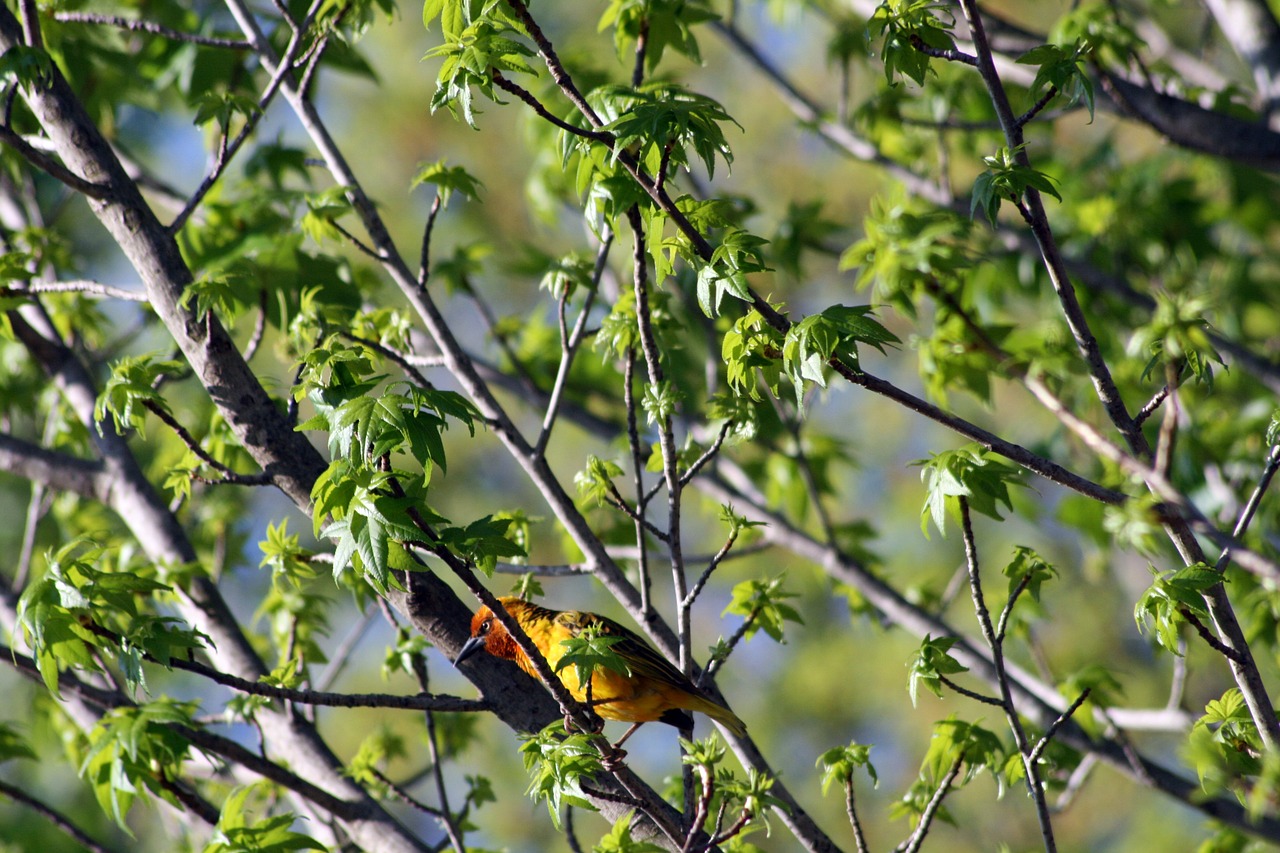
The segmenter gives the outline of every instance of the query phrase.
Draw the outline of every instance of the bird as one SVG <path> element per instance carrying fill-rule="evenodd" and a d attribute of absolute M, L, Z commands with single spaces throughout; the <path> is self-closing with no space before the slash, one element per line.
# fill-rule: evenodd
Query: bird
<path fill-rule="evenodd" d="M 554 672 L 566 649 L 562 642 L 594 626 L 602 636 L 619 638 L 610 648 L 628 665 L 626 674 L 603 667 L 596 668 L 590 680 L 590 694 L 573 666 L 566 666 L 557 673 L 562 684 L 576 700 L 588 704 L 604 719 L 634 723 L 614 745 L 615 751 L 643 722 L 660 721 L 687 733 L 693 726 L 691 710 L 705 714 L 741 737 L 747 732 L 744 722 L 730 710 L 712 699 L 639 636 L 612 619 L 590 612 L 574 610 L 557 611 L 531 603 L 516 596 L 500 597 L 497 602 L 514 618 L 541 652 Z M 471 619 L 470 638 L 457 653 L 455 666 L 482 649 L 497 657 L 516 662 L 525 673 L 538 678 L 534 665 L 488 606 L 482 606 Z"/>

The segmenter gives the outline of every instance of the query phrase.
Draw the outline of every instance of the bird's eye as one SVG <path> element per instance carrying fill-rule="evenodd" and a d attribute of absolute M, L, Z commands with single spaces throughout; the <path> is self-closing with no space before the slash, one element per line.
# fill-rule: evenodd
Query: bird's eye
<path fill-rule="evenodd" d="M 481 623 L 477 636 L 483 636 L 490 632 L 493 619 L 487 619 Z"/>

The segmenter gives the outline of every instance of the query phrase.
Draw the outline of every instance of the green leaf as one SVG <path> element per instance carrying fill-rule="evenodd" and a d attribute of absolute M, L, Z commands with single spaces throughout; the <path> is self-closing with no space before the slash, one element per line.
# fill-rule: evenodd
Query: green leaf
<path fill-rule="evenodd" d="M 1015 546 L 1013 558 L 1003 571 L 1009 582 L 1009 593 L 1012 594 L 1015 588 L 1026 578 L 1026 592 L 1036 601 L 1040 601 L 1040 589 L 1044 582 L 1058 576 L 1058 571 L 1034 550 L 1025 546 Z"/>
<path fill-rule="evenodd" d="M 42 49 L 16 44 L 0 54 L 0 77 L 6 85 L 15 84 L 28 91 L 44 89 L 52 82 L 54 71 L 53 63 L 49 53 Z"/>
<path fill-rule="evenodd" d="M 787 599 L 795 598 L 798 594 L 787 592 L 782 586 L 785 579 L 785 573 L 769 580 L 753 579 L 737 583 L 732 592 L 732 599 L 721 615 L 736 614 L 746 619 L 744 638 L 749 640 L 761 629 L 778 643 L 784 642 L 784 622 L 803 624 L 803 620 L 797 610 L 787 603 Z"/>
<path fill-rule="evenodd" d="M 437 76 L 437 86 L 431 102 L 432 113 L 443 106 L 454 112 L 460 105 L 465 123 L 474 128 L 476 115 L 473 105 L 473 89 L 492 101 L 500 103 L 492 72 L 530 74 L 536 73 L 525 59 L 535 52 L 520 42 L 510 38 L 508 34 L 518 34 L 495 9 L 496 4 L 484 4 L 487 16 L 469 20 L 469 3 L 461 2 L 463 21 L 449 15 L 449 6 L 441 14 L 446 43 L 427 52 L 426 56 L 444 58 Z"/>
<path fill-rule="evenodd" d="M 180 777 L 191 746 L 190 742 L 177 731 L 177 727 L 195 727 L 192 716 L 198 704 L 162 698 L 143 705 L 118 707 L 107 712 L 88 735 L 88 748 L 79 773 L 91 785 L 101 807 L 127 832 L 126 815 L 136 799 L 158 796 L 181 808 L 180 803 L 165 782 Z"/>
<path fill-rule="evenodd" d="M 1152 631 L 1157 643 L 1166 650 L 1179 655 L 1179 630 L 1187 624 L 1189 617 L 1208 619 L 1209 613 L 1205 597 L 1209 590 L 1225 581 L 1223 575 L 1207 564 L 1197 563 L 1189 566 L 1156 575 L 1156 579 L 1135 604 L 1134 619 L 1140 632 Z"/>
<path fill-rule="evenodd" d="M 581 733 L 563 734 L 563 721 L 555 721 L 537 734 L 529 735 L 520 749 L 525 768 L 532 778 L 527 792 L 536 801 L 544 799 L 553 822 L 558 828 L 563 806 L 568 805 L 592 811 L 597 810 L 582 790 L 580 782 L 601 772 L 600 752 L 588 735 Z"/>
<path fill-rule="evenodd" d="M 705 0 L 611 0 L 599 21 L 600 32 L 613 26 L 615 46 L 620 60 L 628 60 L 637 40 L 644 37 L 646 69 L 651 73 L 658 67 L 668 46 L 679 52 L 696 64 L 701 64 L 701 56 L 693 27 L 719 17 L 708 6 Z"/>
<path fill-rule="evenodd" d="M 661 424 L 676 414 L 682 395 L 673 383 L 665 381 L 657 384 L 645 384 L 642 400 L 642 407 L 646 414 L 647 421 L 650 425 Z"/>
<path fill-rule="evenodd" d="M 698 266 L 697 294 L 699 306 L 707 317 L 717 317 L 724 295 L 728 294 L 749 304 L 753 299 L 746 279 L 748 273 L 767 271 L 761 250 L 768 241 L 735 227 L 726 230 L 710 259 Z"/>
<path fill-rule="evenodd" d="M 623 475 L 624 470 L 616 463 L 591 455 L 588 459 L 586 468 L 575 475 L 574 481 L 581 499 L 586 502 L 601 506 L 611 501 L 615 492 L 612 479 Z"/>
<path fill-rule="evenodd" d="M 903 75 L 922 86 L 928 74 L 934 71 L 930 65 L 931 57 L 916 47 L 912 39 L 918 39 L 926 45 L 939 50 L 954 50 L 956 45 L 949 31 L 954 25 L 954 18 L 947 5 L 930 0 L 900 0 L 896 2 L 884 2 L 875 11 L 867 23 L 867 38 L 872 41 L 879 40 L 884 71 L 889 84 L 896 85 L 898 76 Z"/>
<path fill-rule="evenodd" d="M 435 185 L 442 209 L 447 206 L 452 196 L 456 192 L 468 199 L 477 199 L 483 184 L 461 166 L 446 166 L 444 160 L 439 160 L 434 163 L 422 165 L 410 184 L 412 189 L 424 184 Z"/>
<path fill-rule="evenodd" d="M 1087 41 L 1081 40 L 1075 43 L 1070 50 L 1058 45 L 1048 44 L 1032 48 L 1016 60 L 1019 64 L 1039 66 L 1029 93 L 1033 99 L 1038 99 L 1052 88 L 1071 105 L 1083 102 L 1088 110 L 1091 122 L 1094 117 L 1095 100 L 1092 80 L 1086 62 L 1093 49 Z"/>
<path fill-rule="evenodd" d="M 922 763 L 921 776 L 935 786 L 943 779 L 958 760 L 963 762 L 962 784 L 972 780 L 979 772 L 989 772 L 1000 783 L 1000 772 L 1005 765 L 1006 752 L 998 737 L 992 732 L 977 725 L 965 722 L 952 716 L 936 723 L 930 744 Z"/>
<path fill-rule="evenodd" d="M 908 317 L 915 317 L 922 299 L 933 296 L 938 287 L 959 285 L 967 281 L 976 263 L 976 254 L 971 244 L 973 223 L 952 211 L 928 207 L 898 192 L 873 198 L 869 215 L 862 221 L 864 237 L 848 248 L 840 257 L 840 270 L 859 268 L 857 284 L 860 289 L 871 284 L 875 300 L 888 302 Z"/>
<path fill-rule="evenodd" d="M 154 352 L 137 356 L 126 356 L 112 365 L 111 374 L 95 402 L 94 417 L 100 432 L 109 414 L 118 433 L 131 428 L 143 433 L 148 404 L 169 412 L 168 403 L 157 388 L 162 379 L 182 371 L 185 367 L 181 362 L 159 358 Z"/>
<path fill-rule="evenodd" d="M 337 224 L 337 220 L 351 211 L 352 207 L 344 188 L 339 186 L 306 196 L 307 210 L 300 223 L 301 231 L 321 246 L 330 241 L 342 242 L 344 239 L 342 230 Z"/>
<path fill-rule="evenodd" d="M 592 848 L 594 853 L 660 853 L 665 849 L 651 842 L 636 840 L 631 837 L 631 825 L 634 812 L 627 812 L 619 817 L 610 831 Z"/>
<path fill-rule="evenodd" d="M 959 517 L 959 498 L 964 497 L 972 510 L 1001 521 L 1000 506 L 1013 510 L 1008 486 L 1019 485 L 1019 470 L 993 457 L 982 445 L 974 443 L 958 449 L 933 455 L 928 459 L 917 460 L 911 464 L 922 466 L 921 477 L 925 484 L 926 498 L 921 514 L 921 528 L 927 537 L 929 521 L 945 536 L 946 517 Z"/>
<path fill-rule="evenodd" d="M 922 684 L 939 698 L 943 696 L 942 676 L 948 676 L 968 671 L 968 669 L 952 657 L 949 651 L 959 639 L 955 637 L 942 637 L 934 639 L 927 634 L 912 658 L 909 682 L 909 692 L 913 706 L 917 704 L 919 686 Z"/>
<path fill-rule="evenodd" d="M 844 746 L 834 747 L 821 754 L 817 760 L 816 766 L 823 770 L 822 792 L 825 796 L 832 784 L 839 784 L 842 788 L 851 783 L 855 769 L 864 768 L 873 781 L 873 785 L 878 787 L 878 776 L 874 767 L 869 760 L 869 755 L 872 745 L 860 744 L 854 741 Z"/>
<path fill-rule="evenodd" d="M 194 301 L 195 306 L 193 312 L 197 318 L 204 318 L 211 310 L 223 315 L 234 316 L 240 311 L 239 283 L 234 276 L 222 274 L 199 277 L 187 286 L 180 300 L 180 304 L 189 309 Z"/>
<path fill-rule="evenodd" d="M 1098 719 L 1097 711 L 1116 705 L 1124 691 L 1122 683 L 1104 666 L 1094 664 L 1086 666 L 1069 674 L 1057 685 L 1062 696 L 1078 696 L 1088 689 L 1089 696 L 1071 718 L 1087 732 L 1093 736 L 1100 736 L 1106 724 Z"/>
<path fill-rule="evenodd" d="M 488 515 L 469 524 L 462 528 L 446 527 L 437 531 L 439 542 L 454 552 L 473 562 L 486 575 L 491 576 L 499 558 L 523 558 L 527 556 L 525 549 L 513 538 L 513 518 Z"/>
<path fill-rule="evenodd" d="M 971 201 L 971 216 L 975 217 L 979 209 L 993 226 L 1002 201 L 1010 201 L 1020 203 L 1029 189 L 1049 195 L 1060 201 L 1061 197 L 1051 177 L 1019 162 L 1018 157 L 1024 145 L 1013 149 L 1001 147 L 994 156 L 983 157 L 983 162 L 988 168 L 975 178 Z"/>
<path fill-rule="evenodd" d="M 1149 322 L 1134 332 L 1126 348 L 1130 355 L 1149 355 L 1141 378 L 1147 379 L 1153 376 L 1163 384 L 1166 378 L 1164 371 L 1155 369 L 1169 365 L 1175 376 L 1188 375 L 1212 389 L 1214 377 L 1213 363 L 1225 367 L 1226 363 L 1211 340 L 1212 327 L 1204 316 L 1214 310 L 1214 301 L 1208 297 L 1179 293 L 1157 292 L 1156 307 Z"/>
<path fill-rule="evenodd" d="M 193 123 L 198 127 L 215 120 L 222 134 L 227 135 L 236 116 L 248 119 L 259 113 L 258 105 L 253 99 L 231 92 L 205 92 L 200 95 Z"/>
<path fill-rule="evenodd" d="M 729 122 L 742 129 L 717 101 L 668 82 L 652 82 L 635 89 L 624 87 L 604 87 L 592 93 L 592 99 L 600 104 L 603 112 L 618 116 L 603 128 L 615 136 L 613 149 L 615 160 L 620 151 L 632 149 L 651 174 L 659 173 L 664 166 L 690 168 L 689 148 L 700 159 L 710 178 L 714 177 L 715 162 L 718 157 L 730 166 L 734 158 L 721 125 Z"/>
<path fill-rule="evenodd" d="M 292 812 L 265 816 L 253 821 L 246 804 L 250 796 L 256 796 L 264 806 L 270 805 L 269 788 L 264 782 L 258 784 L 234 788 L 225 801 L 216 827 L 202 853 L 274 853 L 301 850 L 328 850 L 324 845 L 310 837 L 291 830 L 298 819 Z"/>
<path fill-rule="evenodd" d="M 288 519 L 283 519 L 278 526 L 268 522 L 266 530 L 266 539 L 258 543 L 263 556 L 259 563 L 259 568 L 271 568 L 273 573 L 273 581 L 286 580 L 295 586 L 317 575 L 311 561 L 313 555 L 311 551 L 301 547 L 299 534 L 288 534 Z"/>
<path fill-rule="evenodd" d="M 796 391 L 798 408 L 803 409 L 804 392 L 809 382 L 826 388 L 826 370 L 831 359 L 838 358 L 856 369 L 859 364 L 858 343 L 868 343 L 883 352 L 885 345 L 900 343 L 899 339 L 871 317 L 871 306 L 834 305 L 793 324 L 787 332 L 782 348 L 783 366 Z"/>
<path fill-rule="evenodd" d="M 141 655 L 150 654 L 166 664 L 175 648 L 186 652 L 203 646 L 204 636 L 192 630 L 181 628 L 178 620 L 139 611 L 139 603 L 158 593 L 169 591 L 170 587 L 132 572 L 131 567 L 115 566 L 107 547 L 87 539 L 76 539 L 45 557 L 50 567 L 44 576 L 28 585 L 18 602 L 17 619 L 26 637 L 45 685 L 56 697 L 59 672 L 71 668 L 99 671 L 101 657 L 116 657 L 132 690 L 142 685 Z"/>
<path fill-rule="evenodd" d="M 759 311 L 752 309 L 735 322 L 722 338 L 721 357 L 725 364 L 728 384 L 736 396 L 745 395 L 756 401 L 763 399 L 756 384 L 758 379 L 777 396 L 782 374 L 781 360 L 784 337 L 769 325 Z"/>
<path fill-rule="evenodd" d="M 589 624 L 576 635 L 562 640 L 561 644 L 566 649 L 554 668 L 557 673 L 569 666 L 573 666 L 579 683 L 585 685 L 589 683 L 597 669 L 603 668 L 627 677 L 632 672 L 625 659 L 611 649 L 614 645 L 625 640 L 623 636 L 610 636 L 602 633 L 602 626 Z"/>

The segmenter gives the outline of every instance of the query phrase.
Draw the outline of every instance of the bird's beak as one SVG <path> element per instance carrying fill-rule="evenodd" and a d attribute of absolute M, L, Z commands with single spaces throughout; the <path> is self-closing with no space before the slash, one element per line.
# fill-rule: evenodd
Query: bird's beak
<path fill-rule="evenodd" d="M 469 639 L 461 648 L 455 658 L 454 662 L 455 667 L 484 647 L 485 639 L 483 636 L 474 636 Z"/>

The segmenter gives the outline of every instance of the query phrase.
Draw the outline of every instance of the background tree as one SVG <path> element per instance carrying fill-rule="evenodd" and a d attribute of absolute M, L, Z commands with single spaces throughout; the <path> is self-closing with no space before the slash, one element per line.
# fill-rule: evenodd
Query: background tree
<path fill-rule="evenodd" d="M 0 9 L 4 110 L 0 131 L 0 503 L 8 513 L 0 605 L 6 640 L 0 748 L 0 845 L 21 850 L 849 849 L 1244 849 L 1280 841 L 1276 527 L 1280 316 L 1275 298 L 1280 24 L 1263 0 L 1166 3 L 807 2 L 428 0 L 421 9 L 375 0 L 82 3 L 11 0 Z M 599 610 L 624 621 L 748 724 L 745 738 L 699 721 L 696 741 L 654 724 L 636 734 L 622 763 L 604 762 L 597 722 L 541 665 L 545 686 L 486 654 L 453 670 L 473 609 L 514 588 L 551 606 Z M 588 640 L 577 649 L 582 666 L 617 666 L 617 657 Z"/>

